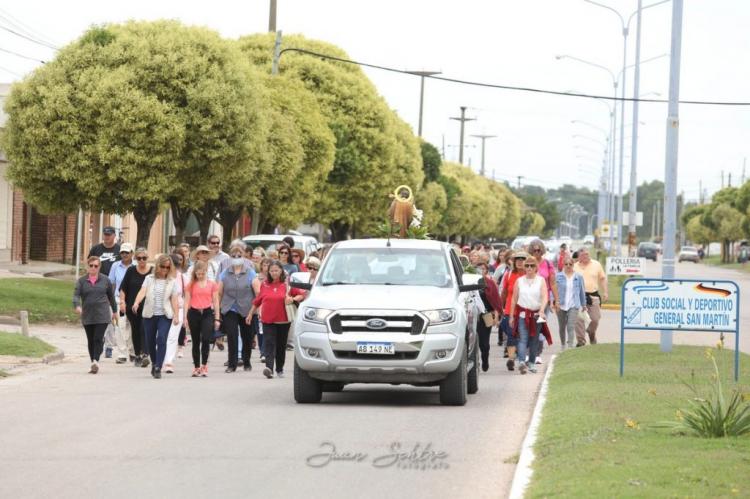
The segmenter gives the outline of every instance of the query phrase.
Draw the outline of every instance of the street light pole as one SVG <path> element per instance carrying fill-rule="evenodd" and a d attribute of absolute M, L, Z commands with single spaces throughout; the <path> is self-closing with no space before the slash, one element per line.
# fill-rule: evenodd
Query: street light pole
<path fill-rule="evenodd" d="M 481 134 L 470 135 L 476 138 L 480 138 L 482 142 L 481 151 L 481 157 L 480 176 L 485 177 L 485 143 L 486 139 L 490 138 L 494 138 L 498 136 L 493 135 Z"/>
<path fill-rule="evenodd" d="M 678 147 L 679 131 L 679 93 L 683 0 L 674 0 L 672 12 L 671 57 L 670 66 L 670 84 L 667 125 L 665 171 L 664 214 L 664 235 L 662 243 L 663 252 L 662 263 L 662 279 L 673 279 L 675 274 L 674 263 L 675 258 L 677 194 Z M 660 348 L 662 352 L 672 352 L 672 330 L 662 330 L 660 334 Z"/>
<path fill-rule="evenodd" d="M 639 99 L 640 63 L 641 31 L 641 22 L 642 0 L 638 0 L 636 42 L 636 54 L 634 74 L 633 105 L 633 117 L 631 148 L 631 162 L 630 181 L 629 204 L 628 245 L 628 256 L 635 256 L 636 233 L 637 193 L 637 151 L 638 145 Z"/>
<path fill-rule="evenodd" d="M 430 71 L 420 70 L 418 71 L 407 71 L 408 73 L 419 76 L 421 81 L 420 86 L 420 102 L 419 109 L 418 132 L 418 136 L 422 138 L 423 122 L 423 111 L 424 97 L 425 77 L 434 75 L 441 74 L 441 71 Z"/>

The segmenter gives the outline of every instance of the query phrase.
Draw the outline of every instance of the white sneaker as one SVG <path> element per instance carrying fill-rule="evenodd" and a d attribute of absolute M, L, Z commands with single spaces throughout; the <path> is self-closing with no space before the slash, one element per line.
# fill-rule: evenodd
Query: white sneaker
<path fill-rule="evenodd" d="M 541 358 L 539 357 L 537 357 L 535 361 L 535 364 L 539 365 L 543 363 Z"/>

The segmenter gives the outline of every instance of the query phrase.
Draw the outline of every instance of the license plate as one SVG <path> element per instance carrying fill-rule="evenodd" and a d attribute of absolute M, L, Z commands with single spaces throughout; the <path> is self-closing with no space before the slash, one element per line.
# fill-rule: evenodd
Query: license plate
<path fill-rule="evenodd" d="M 395 351 L 393 343 L 379 343 L 361 342 L 357 342 L 357 354 L 378 354 L 395 355 Z"/>

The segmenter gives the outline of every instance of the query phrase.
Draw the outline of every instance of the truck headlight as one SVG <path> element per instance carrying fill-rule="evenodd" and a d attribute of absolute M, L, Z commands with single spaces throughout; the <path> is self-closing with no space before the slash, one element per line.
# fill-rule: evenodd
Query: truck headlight
<path fill-rule="evenodd" d="M 433 310 L 421 311 L 428 319 L 430 325 L 445 324 L 450 323 L 454 321 L 456 315 L 454 309 L 441 309 L 437 310 Z"/>
<path fill-rule="evenodd" d="M 305 307 L 303 314 L 304 320 L 311 322 L 317 323 L 324 324 L 326 319 L 333 311 L 328 309 L 317 308 L 311 307 Z"/>

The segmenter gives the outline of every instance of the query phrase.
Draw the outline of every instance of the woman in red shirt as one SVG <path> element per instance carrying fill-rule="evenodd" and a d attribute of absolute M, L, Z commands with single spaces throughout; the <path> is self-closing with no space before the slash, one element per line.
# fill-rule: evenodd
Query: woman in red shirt
<path fill-rule="evenodd" d="M 286 275 L 280 261 L 273 261 L 269 267 L 267 279 L 261 284 L 260 292 L 254 300 L 253 305 L 245 321 L 250 324 L 256 309 L 260 308 L 260 319 L 262 323 L 264 339 L 263 343 L 265 362 L 266 366 L 262 373 L 269 379 L 273 377 L 274 361 L 276 365 L 276 372 L 278 377 L 284 377 L 283 369 L 285 361 L 287 340 L 290 327 L 290 321 L 287 316 L 286 305 L 293 303 L 293 299 L 289 295 L 286 283 Z"/>

